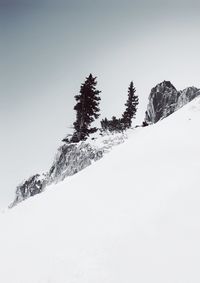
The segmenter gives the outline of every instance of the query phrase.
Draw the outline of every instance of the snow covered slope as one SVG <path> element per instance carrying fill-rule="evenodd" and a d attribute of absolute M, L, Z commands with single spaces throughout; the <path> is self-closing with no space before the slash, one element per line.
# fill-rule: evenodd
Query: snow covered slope
<path fill-rule="evenodd" d="M 145 283 L 173 283 L 200 282 L 199 268 L 200 264 L 200 136 L 199 128 L 200 122 L 200 99 L 198 98 L 157 124 L 143 128 L 139 128 L 129 133 L 129 140 L 115 148 L 101 160 L 70 178 L 56 185 L 52 185 L 50 189 L 41 194 L 31 198 L 0 216 L 0 281 L 4 283 Z"/>

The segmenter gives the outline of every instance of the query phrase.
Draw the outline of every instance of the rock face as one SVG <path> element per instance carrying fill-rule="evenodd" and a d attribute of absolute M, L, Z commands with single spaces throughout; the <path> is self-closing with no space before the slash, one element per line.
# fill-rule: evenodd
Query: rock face
<path fill-rule="evenodd" d="M 44 176 L 43 177 L 38 174 L 36 174 L 32 176 L 18 185 L 16 190 L 14 202 L 9 206 L 12 207 L 18 203 L 32 196 L 42 192 L 46 184 L 46 180 Z"/>
<path fill-rule="evenodd" d="M 172 85 L 170 81 L 163 81 L 163 82 L 157 85 L 152 89 L 149 97 L 149 101 L 145 115 L 145 122 L 149 124 L 155 123 L 164 118 L 168 116 L 192 100 L 199 95 L 200 95 L 200 89 L 198 89 L 194 87 L 189 87 L 181 91 L 177 91 L 175 87 Z"/>
<path fill-rule="evenodd" d="M 59 148 L 53 164 L 50 169 L 49 174 L 49 178 L 48 183 L 54 182 L 56 183 L 65 179 L 66 177 L 71 176 L 75 174 L 90 165 L 91 165 L 92 161 L 96 161 L 101 158 L 102 158 L 104 151 L 100 149 L 93 147 L 88 143 L 83 142 L 79 144 L 65 144 Z"/>
<path fill-rule="evenodd" d="M 77 173 L 98 160 L 101 159 L 106 152 L 110 151 L 113 146 L 123 143 L 126 138 L 127 138 L 125 134 L 120 133 L 118 134 L 106 134 L 102 136 L 100 135 L 91 138 L 86 141 L 77 143 L 66 143 L 59 147 L 53 163 L 48 172 L 42 175 L 38 174 L 32 176 L 17 186 L 14 200 L 10 207 L 14 206 L 20 202 L 30 197 L 42 192 L 49 185 L 64 180 L 66 177 L 71 176 Z"/>
<path fill-rule="evenodd" d="M 189 87 L 181 91 L 179 91 L 180 94 L 178 99 L 177 106 L 176 110 L 183 106 L 195 98 L 200 95 L 200 89 L 199 89 L 195 87 Z"/>

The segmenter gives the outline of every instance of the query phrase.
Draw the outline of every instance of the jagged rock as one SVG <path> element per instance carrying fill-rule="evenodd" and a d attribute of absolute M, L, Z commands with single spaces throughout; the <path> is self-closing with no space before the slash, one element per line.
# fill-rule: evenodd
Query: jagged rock
<path fill-rule="evenodd" d="M 49 185 L 63 180 L 67 177 L 75 174 L 92 164 L 92 162 L 101 159 L 105 153 L 109 151 L 114 146 L 123 143 L 127 136 L 121 133 L 116 134 L 106 134 L 102 135 L 92 136 L 86 141 L 81 142 L 77 143 L 70 143 L 68 140 L 63 146 L 59 147 L 54 161 L 48 172 L 42 175 L 37 174 L 32 176 L 28 179 L 19 185 L 16 190 L 14 202 L 9 206 L 12 207 L 22 201 L 41 192 Z"/>
<path fill-rule="evenodd" d="M 172 85 L 170 81 L 163 81 L 163 82 L 157 85 L 153 88 L 152 89 L 149 97 L 149 101 L 145 115 L 145 123 L 150 124 L 155 123 L 160 120 L 168 116 L 178 109 L 186 104 L 199 95 L 200 95 L 200 90 L 194 87 L 189 87 L 181 91 L 177 91 L 175 87 Z"/>
<path fill-rule="evenodd" d="M 11 207 L 15 206 L 15 205 L 24 200 L 32 196 L 42 192 L 46 184 L 46 182 L 45 177 L 38 174 L 35 174 L 17 186 L 16 193 L 14 201 L 10 206 Z"/>
<path fill-rule="evenodd" d="M 189 87 L 179 92 L 180 94 L 178 99 L 177 106 L 176 110 L 183 106 L 195 98 L 199 95 L 200 95 L 200 89 L 199 89 L 195 87 Z"/>
<path fill-rule="evenodd" d="M 89 143 L 83 142 L 76 144 L 65 144 L 59 148 L 54 162 L 50 169 L 49 174 L 49 182 L 56 182 L 61 181 L 67 177 L 73 175 L 78 172 L 85 168 L 91 164 L 93 160 L 95 161 L 103 157 L 103 150 L 96 148 L 92 147 Z"/>
<path fill-rule="evenodd" d="M 102 158 L 105 153 L 109 151 L 114 146 L 123 143 L 127 136 L 121 133 L 119 134 L 106 134 L 103 136 L 91 137 L 89 140 L 76 143 L 67 143 L 63 145 L 59 148 L 54 161 L 49 171 L 48 175 L 49 177 L 48 182 L 49 184 L 53 182 L 56 183 L 63 180 L 67 177 L 75 174 L 87 167 L 91 165 L 93 161 L 96 161 Z"/>

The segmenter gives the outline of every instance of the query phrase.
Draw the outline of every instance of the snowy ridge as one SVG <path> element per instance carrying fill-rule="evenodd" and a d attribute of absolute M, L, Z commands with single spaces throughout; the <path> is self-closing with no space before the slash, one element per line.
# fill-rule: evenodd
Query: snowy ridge
<path fill-rule="evenodd" d="M 80 142 L 76 144 L 65 144 L 59 148 L 54 161 L 50 169 L 49 174 L 48 184 L 55 183 L 60 182 L 58 181 L 63 181 L 66 177 L 71 176 L 87 167 L 91 165 L 93 161 L 96 161 L 102 158 L 104 154 L 110 151 L 113 146 L 123 143 L 127 137 L 127 133 L 105 133 L 101 135 L 99 133 L 93 134 L 88 138 L 86 142 L 84 141 Z"/>
<path fill-rule="evenodd" d="M 189 283 L 199 283 L 200 279 L 199 269 L 200 259 L 200 192 L 199 188 L 200 180 L 199 170 L 200 166 L 200 136 L 199 132 L 200 116 L 200 99 L 197 98 L 165 119 L 151 126 L 134 130 L 127 141 L 114 149 L 102 159 L 73 176 L 57 184 L 51 184 L 50 189 L 39 195 L 24 202 L 0 216 L 1 229 L 0 238 L 0 262 L 2 283 L 64 283 L 68 282 L 79 283 L 161 283 Z"/>
<path fill-rule="evenodd" d="M 20 202 L 28 198 L 44 191 L 50 184 L 62 181 L 67 177 L 75 174 L 92 164 L 92 162 L 101 159 L 105 153 L 109 151 L 115 145 L 122 143 L 127 138 L 126 134 L 122 133 L 115 134 L 107 133 L 102 134 L 99 130 L 96 134 L 92 134 L 86 141 L 77 143 L 70 143 L 68 142 L 59 147 L 54 161 L 48 172 L 41 174 L 35 174 L 25 180 L 19 185 L 17 187 L 14 200 L 10 207 L 14 206 Z M 145 118 L 145 123 L 148 125 L 156 122 L 168 116 L 195 98 L 200 95 L 200 90 L 194 87 L 187 88 L 182 91 L 177 91 L 170 81 L 164 81 L 157 85 L 151 90 Z"/>
<path fill-rule="evenodd" d="M 17 186 L 14 202 L 10 205 L 10 209 L 11 208 L 26 199 L 42 192 L 52 183 L 57 183 L 64 180 L 65 178 L 73 175 L 77 173 L 87 167 L 91 165 L 93 161 L 96 161 L 102 158 L 104 154 L 110 151 L 113 146 L 123 143 L 127 137 L 127 133 L 101 133 L 100 132 L 91 135 L 86 141 L 82 141 L 78 143 L 66 143 L 59 147 L 53 163 L 49 171 L 41 175 L 40 174 L 36 174 L 30 177 Z"/>

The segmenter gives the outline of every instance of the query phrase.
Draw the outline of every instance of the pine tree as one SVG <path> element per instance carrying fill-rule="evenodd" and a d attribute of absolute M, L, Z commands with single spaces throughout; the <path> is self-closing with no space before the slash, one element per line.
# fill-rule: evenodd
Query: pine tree
<path fill-rule="evenodd" d="M 124 126 L 125 129 L 130 128 L 132 124 L 132 119 L 136 117 L 135 116 L 137 111 L 137 106 L 139 102 L 138 100 L 138 96 L 135 95 L 136 90 L 134 86 L 132 80 L 128 89 L 128 98 L 126 104 L 125 103 L 126 108 L 123 114 L 122 118 Z"/>
<path fill-rule="evenodd" d="M 101 99 L 99 95 L 101 91 L 97 90 L 96 88 L 97 80 L 96 82 L 96 77 L 93 77 L 91 73 L 86 79 L 84 83 L 81 86 L 80 90 L 80 94 L 75 96 L 75 101 L 76 99 L 77 103 L 74 108 L 76 112 L 76 120 L 73 125 L 74 125 L 74 129 L 75 131 L 72 137 L 72 141 L 75 142 L 86 139 L 87 137 L 90 133 L 94 133 L 97 129 L 95 127 L 91 128 L 91 123 L 100 116 L 99 111 L 100 111 L 99 107 L 99 103 Z"/>

